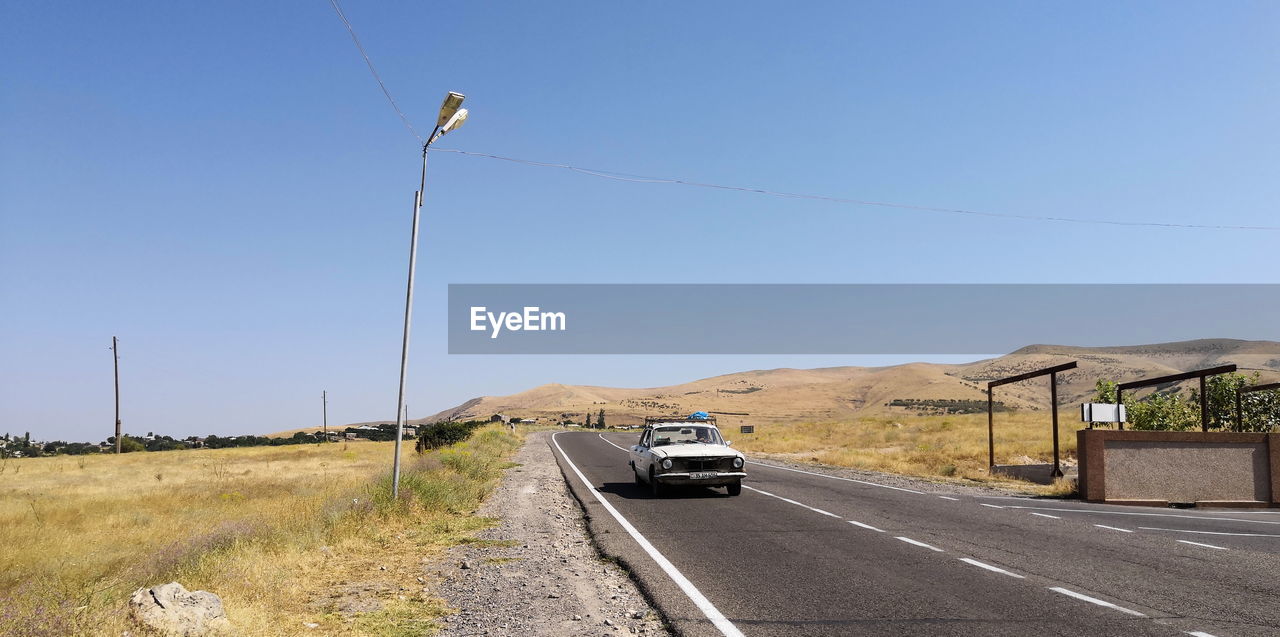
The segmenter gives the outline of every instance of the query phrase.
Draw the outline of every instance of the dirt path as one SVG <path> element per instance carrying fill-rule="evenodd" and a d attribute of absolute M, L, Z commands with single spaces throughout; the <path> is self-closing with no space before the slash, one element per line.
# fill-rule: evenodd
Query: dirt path
<path fill-rule="evenodd" d="M 655 611 L 647 603 L 627 574 L 614 564 L 601 558 L 589 540 L 579 505 L 571 497 L 550 450 L 546 432 L 532 433 L 513 460 L 521 465 L 508 471 L 503 482 L 477 513 L 502 519 L 500 525 L 476 535 L 481 541 L 449 550 L 445 559 L 439 594 L 460 613 L 446 617 L 441 636 L 454 637 L 481 635 L 559 636 L 568 635 L 669 635 Z"/>

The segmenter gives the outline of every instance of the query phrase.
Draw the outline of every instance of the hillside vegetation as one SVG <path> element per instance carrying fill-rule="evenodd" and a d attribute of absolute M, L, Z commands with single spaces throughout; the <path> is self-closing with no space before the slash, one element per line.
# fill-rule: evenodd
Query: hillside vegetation
<path fill-rule="evenodd" d="M 243 635 L 421 634 L 431 618 L 448 610 L 415 580 L 421 560 L 490 523 L 469 515 L 498 480 L 519 440 L 497 427 L 487 427 L 455 446 L 418 456 L 407 449 L 400 501 L 391 501 L 388 486 L 392 444 L 371 442 L 7 460 L 0 464 L 0 580 L 0 635 L 119 635 L 130 628 L 123 606 L 132 590 L 177 579 L 191 590 L 205 589 L 222 596 L 231 622 Z M 364 613 L 343 612 L 345 585 L 355 581 L 374 591 Z"/>

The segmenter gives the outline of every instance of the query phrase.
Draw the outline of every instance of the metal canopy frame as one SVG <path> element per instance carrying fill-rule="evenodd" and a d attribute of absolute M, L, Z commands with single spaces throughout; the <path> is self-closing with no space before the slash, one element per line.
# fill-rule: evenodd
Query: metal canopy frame
<path fill-rule="evenodd" d="M 1235 418 L 1238 431 L 1242 428 L 1243 413 L 1242 408 L 1242 398 L 1243 394 L 1261 391 L 1274 390 L 1280 390 L 1280 382 L 1271 383 L 1239 388 L 1236 394 L 1236 409 Z"/>
<path fill-rule="evenodd" d="M 1230 364 L 1153 378 L 1117 384 L 1116 399 L 1117 411 L 1122 403 L 1122 394 L 1124 390 L 1139 388 L 1197 378 L 1199 379 L 1199 393 L 1202 431 L 1208 432 L 1209 417 L 1206 387 L 1206 378 L 1210 376 L 1234 372 L 1238 369 L 1236 364 Z M 1123 423 L 1120 423 L 1119 428 L 1123 430 Z"/>
<path fill-rule="evenodd" d="M 1056 373 L 1076 368 L 1078 361 L 1071 362 L 995 380 L 987 382 L 987 405 L 989 444 L 989 467 L 994 469 L 994 442 L 993 389 L 998 386 L 1014 383 L 1046 375 L 1050 376 L 1050 389 L 1052 408 L 1053 447 L 1054 457 L 1052 476 L 1060 478 L 1063 474 L 1060 468 L 1058 405 Z"/>

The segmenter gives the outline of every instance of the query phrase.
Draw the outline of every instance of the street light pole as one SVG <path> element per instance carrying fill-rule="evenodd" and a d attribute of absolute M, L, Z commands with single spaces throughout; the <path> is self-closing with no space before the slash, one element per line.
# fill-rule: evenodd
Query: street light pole
<path fill-rule="evenodd" d="M 428 151 L 431 144 L 442 135 L 461 126 L 468 116 L 467 110 L 459 108 L 464 98 L 460 93 L 449 92 L 442 105 L 435 128 L 422 146 L 422 161 L 419 188 L 414 195 L 410 250 L 402 340 L 402 348 L 397 406 L 397 422 L 394 452 L 392 491 L 393 499 L 398 498 L 401 467 L 401 451 L 405 418 L 405 395 L 408 355 L 410 339 L 414 284 L 421 209 L 424 195 Z"/>

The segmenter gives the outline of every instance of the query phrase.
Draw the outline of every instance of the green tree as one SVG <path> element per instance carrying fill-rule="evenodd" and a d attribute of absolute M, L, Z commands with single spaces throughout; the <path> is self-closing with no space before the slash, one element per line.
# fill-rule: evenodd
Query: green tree
<path fill-rule="evenodd" d="M 1095 385 L 1095 393 L 1093 402 L 1102 403 L 1115 403 L 1118 383 L 1114 381 L 1099 379 Z"/>
<path fill-rule="evenodd" d="M 591 417 L 591 414 L 588 412 L 586 415 L 585 423 L 584 427 L 588 429 L 593 428 Z"/>
<path fill-rule="evenodd" d="M 146 450 L 145 445 L 138 439 L 131 436 L 124 436 L 121 441 L 121 453 L 126 453 L 144 451 Z"/>
<path fill-rule="evenodd" d="M 1240 395 L 1241 390 L 1246 387 L 1259 384 L 1260 375 L 1257 371 L 1248 376 L 1238 373 L 1216 375 L 1206 379 L 1206 390 L 1210 411 L 1210 426 L 1230 431 L 1255 432 L 1270 432 L 1280 419 L 1280 392 L 1273 391 L 1253 392 Z M 1240 425 L 1237 426 L 1236 407 L 1237 396 L 1240 396 Z"/>
<path fill-rule="evenodd" d="M 1156 393 L 1142 400 L 1130 402 L 1126 400 L 1127 419 L 1131 428 L 1137 430 L 1168 430 L 1181 431 L 1191 429 L 1199 424 L 1199 410 L 1196 404 L 1183 399 L 1180 394 Z"/>
<path fill-rule="evenodd" d="M 602 407 L 599 411 L 597 419 L 597 428 L 602 429 L 606 428 L 605 416 L 605 412 Z"/>
<path fill-rule="evenodd" d="M 1280 389 L 1247 393 L 1242 398 L 1243 420 L 1242 431 L 1269 432 L 1280 428 Z"/>

